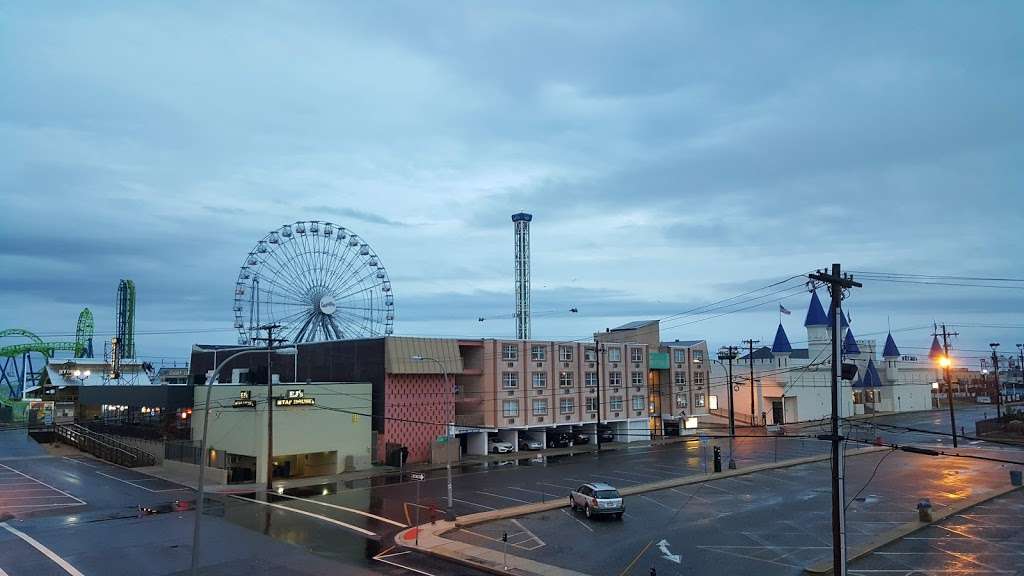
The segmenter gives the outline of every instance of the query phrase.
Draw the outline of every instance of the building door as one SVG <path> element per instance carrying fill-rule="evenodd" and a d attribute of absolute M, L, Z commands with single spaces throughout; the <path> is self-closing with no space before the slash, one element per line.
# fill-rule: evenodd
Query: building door
<path fill-rule="evenodd" d="M 780 399 L 774 399 L 771 401 L 772 413 L 772 420 L 774 424 L 780 424 L 784 423 L 784 414 L 783 401 Z"/>

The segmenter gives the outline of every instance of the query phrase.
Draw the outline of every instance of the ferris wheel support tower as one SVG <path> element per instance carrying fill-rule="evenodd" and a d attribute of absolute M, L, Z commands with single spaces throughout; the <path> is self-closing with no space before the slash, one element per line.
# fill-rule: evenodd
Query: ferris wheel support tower
<path fill-rule="evenodd" d="M 514 252 L 517 336 L 518 339 L 530 339 L 530 234 L 529 230 L 533 215 L 523 212 L 512 215 L 515 232 L 515 248 Z"/>

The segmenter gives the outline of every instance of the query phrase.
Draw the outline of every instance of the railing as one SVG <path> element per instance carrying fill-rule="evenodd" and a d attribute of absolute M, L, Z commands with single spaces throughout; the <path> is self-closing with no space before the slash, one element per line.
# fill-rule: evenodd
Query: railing
<path fill-rule="evenodd" d="M 58 439 L 83 451 L 94 455 L 104 460 L 127 467 L 149 466 L 157 464 L 156 458 L 151 454 L 107 436 L 97 433 L 77 424 L 54 424 L 54 431 Z"/>
<path fill-rule="evenodd" d="M 754 419 L 751 415 L 737 411 L 734 414 L 735 421 L 740 424 L 754 426 L 761 425 L 760 418 Z M 726 407 L 725 409 L 720 408 L 718 409 L 710 409 L 708 412 L 712 415 L 728 419 L 729 417 L 729 411 Z"/>

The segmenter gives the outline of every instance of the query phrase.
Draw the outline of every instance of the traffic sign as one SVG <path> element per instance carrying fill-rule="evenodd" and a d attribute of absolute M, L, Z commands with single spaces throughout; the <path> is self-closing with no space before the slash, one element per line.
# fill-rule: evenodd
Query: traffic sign
<path fill-rule="evenodd" d="M 425 474 L 421 473 L 414 472 L 410 475 L 412 479 L 417 481 L 421 481 L 425 479 Z"/>
<path fill-rule="evenodd" d="M 436 438 L 437 443 L 443 444 L 447 442 L 448 438 L 448 436 L 444 435 L 438 435 Z"/>

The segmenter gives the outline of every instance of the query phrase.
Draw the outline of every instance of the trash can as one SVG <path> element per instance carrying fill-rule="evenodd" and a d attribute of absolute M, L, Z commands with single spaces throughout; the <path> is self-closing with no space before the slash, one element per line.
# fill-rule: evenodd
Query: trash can
<path fill-rule="evenodd" d="M 1010 481 L 1013 486 L 1022 486 L 1022 470 L 1010 470 Z"/>
<path fill-rule="evenodd" d="M 932 506 L 929 499 L 926 498 L 919 501 L 917 505 L 919 516 L 919 521 L 924 522 L 933 522 L 932 511 Z"/>

